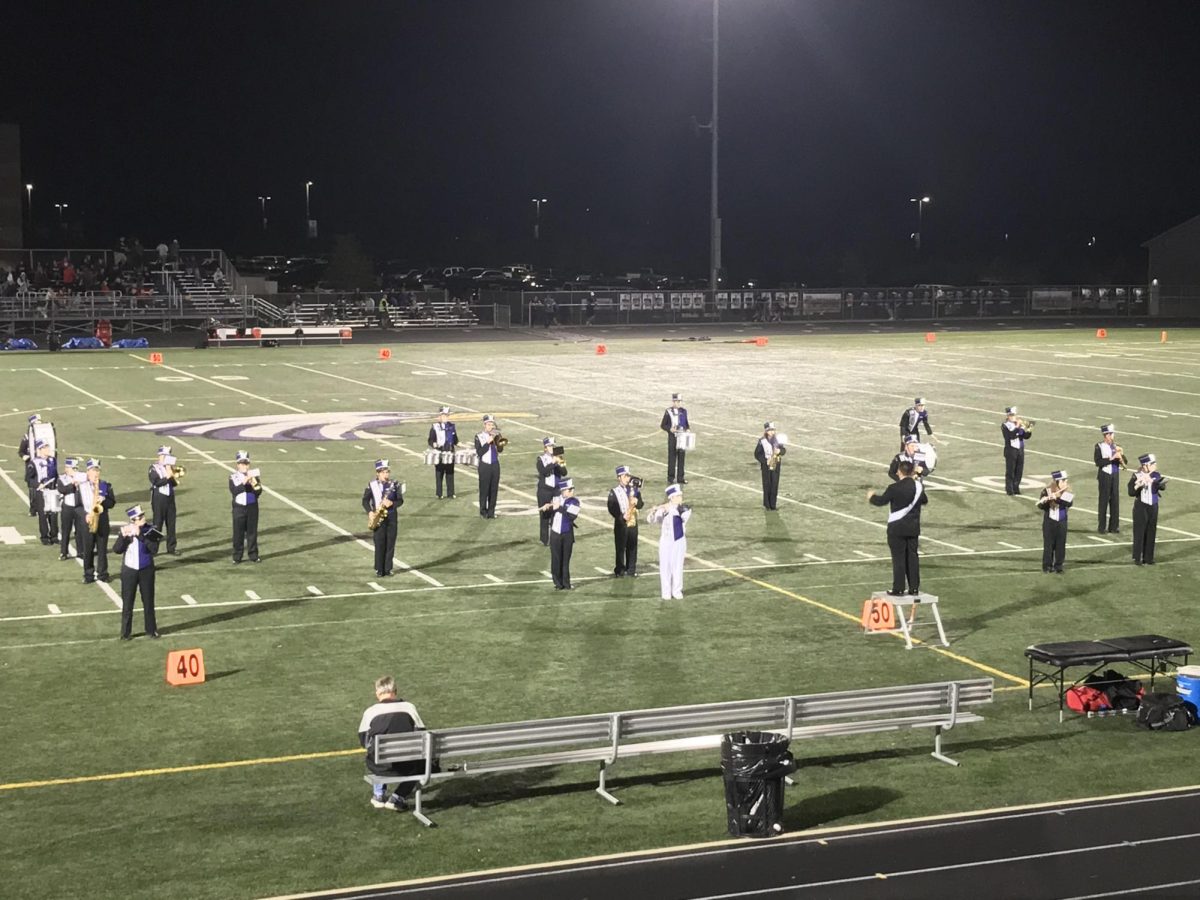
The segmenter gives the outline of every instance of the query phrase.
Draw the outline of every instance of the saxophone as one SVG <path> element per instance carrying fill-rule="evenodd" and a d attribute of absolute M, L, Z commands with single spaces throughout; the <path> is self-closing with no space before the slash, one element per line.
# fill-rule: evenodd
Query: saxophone
<path fill-rule="evenodd" d="M 772 442 L 772 454 L 767 461 L 768 470 L 775 471 L 779 466 L 783 452 L 780 446 L 774 442 Z"/>
<path fill-rule="evenodd" d="M 388 487 L 384 489 L 381 495 L 381 504 L 374 510 L 368 514 L 368 529 L 375 532 L 388 518 L 390 507 L 382 505 L 382 501 L 386 499 L 395 500 L 395 482 L 388 482 Z"/>
<path fill-rule="evenodd" d="M 625 523 L 627 528 L 633 528 L 637 527 L 637 512 L 635 490 L 629 487 L 627 495 L 628 499 L 627 508 L 625 515 Z"/>
<path fill-rule="evenodd" d="M 97 534 L 100 522 L 100 517 L 103 511 L 103 501 L 100 492 L 98 484 L 95 489 L 95 500 L 93 505 L 91 511 L 86 514 L 85 519 L 88 530 L 92 534 Z"/>

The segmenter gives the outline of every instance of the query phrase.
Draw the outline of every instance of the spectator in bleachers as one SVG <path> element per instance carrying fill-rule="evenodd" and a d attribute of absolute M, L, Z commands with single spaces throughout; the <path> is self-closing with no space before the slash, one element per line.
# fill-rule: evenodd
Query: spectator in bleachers
<path fill-rule="evenodd" d="M 385 296 L 380 299 L 378 310 L 378 325 L 382 328 L 391 328 L 391 321 L 389 313 L 389 307 L 388 298 Z"/>
<path fill-rule="evenodd" d="M 174 238 L 169 245 L 169 259 L 173 267 L 177 269 L 180 267 L 181 256 L 180 255 L 180 244 L 177 238 Z"/>
<path fill-rule="evenodd" d="M 69 259 L 64 259 L 62 263 L 61 274 L 61 281 L 65 288 L 69 292 L 73 292 L 76 285 L 76 269 Z"/>
<path fill-rule="evenodd" d="M 375 299 L 371 295 L 367 295 L 364 301 L 363 311 L 367 318 L 372 317 L 375 311 L 376 305 Z"/>
<path fill-rule="evenodd" d="M 159 269 L 165 269 L 169 258 L 170 249 L 166 243 L 160 241 L 156 248 Z"/>

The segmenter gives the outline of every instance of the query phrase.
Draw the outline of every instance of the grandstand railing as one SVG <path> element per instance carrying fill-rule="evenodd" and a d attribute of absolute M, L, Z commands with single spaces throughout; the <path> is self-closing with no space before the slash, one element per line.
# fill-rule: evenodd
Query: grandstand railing
<path fill-rule="evenodd" d="M 850 287 L 718 291 L 694 290 L 597 289 L 585 291 L 547 291 L 531 292 L 479 291 L 477 301 L 480 306 L 495 304 L 509 307 L 512 321 L 528 326 L 544 325 L 551 309 L 557 324 L 639 324 L 705 322 L 858 322 L 879 324 L 893 322 L 965 323 L 985 319 L 1137 318 L 1159 316 L 1200 316 L 1200 301 L 1187 301 L 1181 296 L 1162 296 L 1154 286 L 1111 285 L 1019 286 L 870 288 Z"/>

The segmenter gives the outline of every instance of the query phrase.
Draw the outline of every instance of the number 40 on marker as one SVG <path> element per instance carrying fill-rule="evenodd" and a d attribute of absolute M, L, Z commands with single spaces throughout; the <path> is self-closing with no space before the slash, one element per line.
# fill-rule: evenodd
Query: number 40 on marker
<path fill-rule="evenodd" d="M 166 679 L 169 684 L 174 686 L 203 683 L 206 677 L 203 650 L 193 649 L 170 651 L 167 656 L 166 665 Z"/>

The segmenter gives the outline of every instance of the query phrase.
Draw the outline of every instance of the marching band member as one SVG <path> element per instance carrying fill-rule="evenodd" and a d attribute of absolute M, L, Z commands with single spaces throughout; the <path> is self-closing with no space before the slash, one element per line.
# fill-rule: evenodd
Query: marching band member
<path fill-rule="evenodd" d="M 920 459 L 919 442 L 919 435 L 915 434 L 905 435 L 903 449 L 893 459 L 889 467 L 888 476 L 893 482 L 899 480 L 898 470 L 900 465 L 905 462 L 912 464 L 914 477 L 922 477 L 927 474 L 927 469 L 923 459 Z"/>
<path fill-rule="evenodd" d="M 567 470 L 563 459 L 564 449 L 560 446 L 556 446 L 554 438 L 546 436 L 543 440 L 543 451 L 536 461 L 538 481 L 536 488 L 536 502 L 541 509 L 556 495 L 558 482 L 567 476 Z M 540 539 L 544 547 L 550 545 L 550 517 L 540 516 Z"/>
<path fill-rule="evenodd" d="M 902 462 L 898 468 L 899 480 L 892 484 L 881 494 L 874 491 L 868 491 L 867 498 L 872 505 L 881 506 L 890 505 L 887 523 L 887 539 L 892 561 L 893 575 L 892 588 L 888 593 L 894 596 L 904 595 L 906 583 L 909 594 L 916 595 L 920 593 L 920 580 L 918 548 L 921 507 L 928 502 L 928 495 L 919 479 L 913 477 L 914 467 L 912 462 Z"/>
<path fill-rule="evenodd" d="M 229 476 L 229 489 L 232 496 L 232 509 L 233 543 L 232 562 L 239 565 L 243 558 L 243 553 L 247 552 L 251 561 L 255 563 L 260 561 L 258 542 L 259 502 L 262 491 L 258 469 L 251 470 L 249 453 L 238 450 L 235 457 L 235 471 Z"/>
<path fill-rule="evenodd" d="M 108 540 L 110 531 L 109 510 L 115 506 L 117 498 L 111 484 L 101 479 L 101 465 L 99 459 L 87 459 L 87 471 L 85 479 L 79 486 L 79 507 L 82 512 L 82 526 L 77 525 L 82 542 L 82 558 L 84 566 L 83 584 L 92 583 L 97 580 L 104 582 L 109 581 L 108 562 Z"/>
<path fill-rule="evenodd" d="M 130 640 L 135 596 L 140 592 L 143 607 L 145 632 L 149 638 L 158 638 L 155 613 L 155 572 L 154 557 L 162 534 L 146 522 L 141 506 L 134 506 L 125 510 L 130 523 L 122 527 L 120 533 L 113 546 L 113 552 L 122 555 L 121 582 L 122 607 L 120 640 Z"/>
<path fill-rule="evenodd" d="M 453 452 L 458 446 L 456 427 L 450 419 L 450 407 L 440 406 L 437 420 L 430 428 L 428 438 L 429 448 L 442 452 Z M 443 498 L 443 480 L 446 498 L 455 498 L 455 468 L 453 462 L 446 464 L 439 462 L 435 465 L 435 488 L 437 499 Z"/>
<path fill-rule="evenodd" d="M 388 459 L 380 459 L 375 462 L 376 478 L 369 483 L 363 493 L 362 506 L 369 516 L 368 521 L 372 530 L 375 553 L 375 575 L 389 578 L 392 574 L 395 546 L 398 530 L 398 518 L 396 511 L 404 502 L 403 488 L 392 481 Z"/>
<path fill-rule="evenodd" d="M 628 466 L 621 465 L 616 468 L 617 484 L 610 490 L 607 500 L 607 508 L 614 521 L 615 560 L 614 575 L 618 577 L 637 577 L 638 533 L 637 510 L 643 508 L 644 502 L 640 492 L 641 479 L 634 479 Z"/>
<path fill-rule="evenodd" d="M 1051 473 L 1051 481 L 1041 492 L 1037 505 L 1043 512 L 1043 563 L 1042 568 L 1044 573 L 1063 573 L 1068 529 L 1068 511 L 1073 503 L 1074 496 L 1068 483 L 1066 471 L 1058 470 Z"/>
<path fill-rule="evenodd" d="M 1094 461 L 1097 468 L 1098 492 L 1098 533 L 1120 533 L 1119 514 L 1119 491 L 1118 474 L 1120 469 L 1125 468 L 1127 464 L 1121 447 L 1115 444 L 1116 431 L 1114 425 L 1110 423 L 1101 426 L 1102 439 L 1094 447 Z"/>
<path fill-rule="evenodd" d="M 668 440 L 667 464 L 668 468 L 667 481 L 673 484 L 686 484 L 685 473 L 685 451 L 677 449 L 677 435 L 690 430 L 687 411 L 682 404 L 682 396 L 678 393 L 672 393 L 672 406 L 665 409 L 659 428 L 667 432 Z"/>
<path fill-rule="evenodd" d="M 1157 471 L 1157 461 L 1154 453 L 1138 456 L 1140 467 L 1131 477 L 1128 484 L 1128 494 L 1134 498 L 1133 511 L 1134 526 L 1132 556 L 1134 563 L 1138 565 L 1153 565 L 1160 495 L 1167 487 L 1167 479 Z"/>
<path fill-rule="evenodd" d="M 152 499 L 151 503 L 154 529 L 166 537 L 166 547 L 169 554 L 177 554 L 176 527 L 176 503 L 175 498 L 180 476 L 175 465 L 177 461 L 172 454 L 172 447 L 164 445 L 158 448 L 156 462 L 149 467 L 148 476 L 152 491 Z M 157 544 L 153 551 L 157 552 Z"/>
<path fill-rule="evenodd" d="M 51 491 L 57 493 L 58 473 L 57 461 L 51 454 L 51 449 L 45 440 L 35 440 L 33 461 L 35 480 L 35 487 L 37 491 L 36 508 L 39 520 L 39 532 L 41 543 L 47 546 L 52 546 L 58 538 L 58 513 L 56 504 L 48 508 L 46 492 Z"/>
<path fill-rule="evenodd" d="M 1004 444 L 1005 474 L 1006 495 L 1020 495 L 1020 488 L 1023 476 L 1025 442 L 1031 438 L 1032 427 L 1019 418 L 1016 406 L 1005 407 L 1006 418 L 1001 427 L 1002 437 Z"/>
<path fill-rule="evenodd" d="M 18 450 L 19 458 L 25 463 L 25 481 L 27 486 L 29 499 L 29 517 L 38 516 L 38 496 L 36 484 L 36 472 L 33 460 L 37 449 L 30 446 L 30 436 L 33 426 L 41 422 L 40 414 L 35 413 L 28 418 L 29 429 L 22 436 Z"/>
<path fill-rule="evenodd" d="M 556 590 L 573 590 L 570 575 L 570 562 L 573 550 L 574 536 L 574 523 L 581 510 L 581 503 L 574 495 L 572 479 L 562 479 L 557 482 L 558 496 L 554 497 L 540 508 L 542 516 L 549 521 L 551 562 L 550 569 Z"/>
<path fill-rule="evenodd" d="M 478 482 L 480 517 L 494 520 L 500 476 L 499 454 L 503 450 L 508 441 L 497 431 L 494 417 L 489 414 L 483 417 L 483 431 L 476 435 L 474 442 L 478 460 Z"/>
<path fill-rule="evenodd" d="M 691 509 L 683 504 L 682 488 L 677 484 L 670 484 L 666 490 L 667 502 L 651 509 L 647 517 L 648 524 L 661 525 L 659 548 L 659 559 L 661 599 L 683 599 L 683 569 L 687 546 L 685 526 L 691 516 Z"/>
<path fill-rule="evenodd" d="M 908 436 L 919 434 L 920 424 L 924 425 L 927 435 L 932 437 L 933 433 L 926 408 L 924 398 L 919 397 L 914 399 L 913 405 L 904 411 L 899 423 L 901 443 L 902 447 L 907 441 Z"/>
<path fill-rule="evenodd" d="M 760 466 L 762 482 L 762 495 L 764 509 L 777 510 L 777 500 L 783 456 L 786 452 L 786 448 L 778 439 L 774 422 L 764 422 L 763 435 L 755 445 L 754 456 Z"/>
<path fill-rule="evenodd" d="M 56 486 L 62 497 L 60 511 L 60 560 L 69 560 L 70 534 L 75 531 L 77 556 L 82 557 L 82 532 L 85 526 L 81 520 L 83 515 L 82 506 L 78 503 L 79 491 L 79 483 L 86 478 L 82 473 L 76 471 L 78 460 L 69 456 L 64 461 Z"/>

